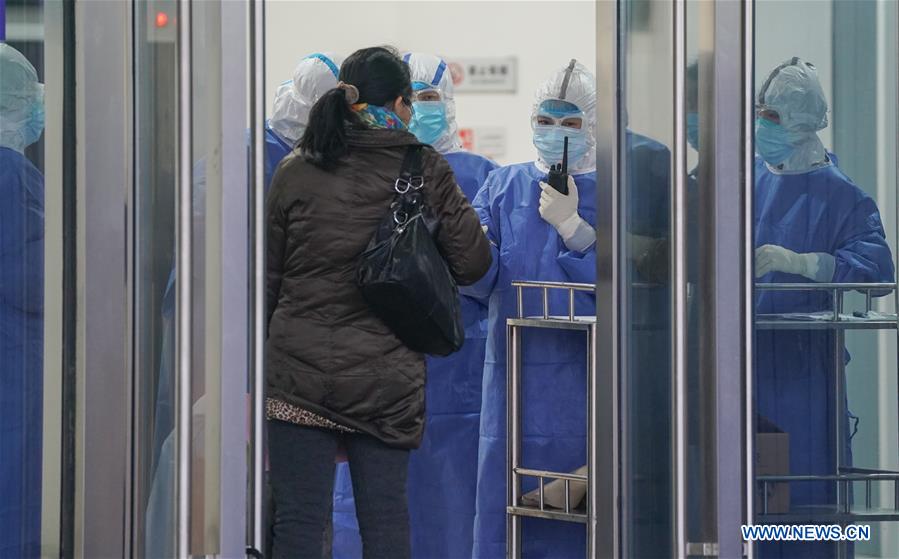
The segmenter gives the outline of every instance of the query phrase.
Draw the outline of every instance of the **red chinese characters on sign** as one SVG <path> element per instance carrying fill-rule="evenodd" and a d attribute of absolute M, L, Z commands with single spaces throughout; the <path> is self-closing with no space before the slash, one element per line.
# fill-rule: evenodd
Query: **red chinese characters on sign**
<path fill-rule="evenodd" d="M 464 81 L 465 77 L 465 72 L 463 67 L 458 63 L 454 62 L 450 62 L 448 65 L 451 74 L 452 80 L 454 85 L 459 85 Z"/>
<path fill-rule="evenodd" d="M 474 130 L 470 128 L 459 128 L 459 136 L 461 140 L 463 149 L 469 151 L 474 151 Z"/>

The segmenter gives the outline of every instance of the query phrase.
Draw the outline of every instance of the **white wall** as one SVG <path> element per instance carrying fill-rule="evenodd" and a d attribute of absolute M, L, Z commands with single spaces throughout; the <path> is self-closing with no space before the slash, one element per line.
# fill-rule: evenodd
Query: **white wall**
<path fill-rule="evenodd" d="M 497 159 L 503 164 L 535 159 L 535 152 L 531 140 L 530 118 L 534 91 L 539 84 L 572 58 L 576 58 L 592 70 L 595 66 L 595 3 L 591 0 L 565 1 L 413 2 L 268 0 L 266 10 L 266 82 L 269 105 L 277 85 L 292 76 L 294 66 L 306 54 L 319 51 L 333 51 L 347 55 L 362 47 L 389 44 L 402 51 L 430 52 L 447 58 L 466 57 L 518 56 L 518 89 L 516 94 L 456 93 L 457 119 L 460 127 L 500 127 L 506 129 L 506 156 Z"/>

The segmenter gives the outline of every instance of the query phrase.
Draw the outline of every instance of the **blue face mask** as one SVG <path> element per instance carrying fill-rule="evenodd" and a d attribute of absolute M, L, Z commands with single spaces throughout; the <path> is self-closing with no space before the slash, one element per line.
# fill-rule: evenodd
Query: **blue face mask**
<path fill-rule="evenodd" d="M 39 140 L 45 125 L 45 113 L 43 103 L 36 103 L 32 109 L 30 118 L 26 124 L 21 128 L 19 132 L 22 142 L 24 148 L 35 143 Z"/>
<path fill-rule="evenodd" d="M 438 140 L 446 131 L 448 127 L 446 116 L 446 107 L 442 101 L 420 101 L 413 104 L 414 109 L 412 119 L 409 125 L 409 130 L 417 137 L 420 142 L 427 144 L 431 144 Z"/>
<path fill-rule="evenodd" d="M 761 157 L 769 164 L 773 166 L 779 165 L 785 161 L 791 156 L 795 149 L 791 139 L 791 134 L 781 125 L 773 122 L 767 119 L 756 118 L 755 139 L 756 150 Z"/>
<path fill-rule="evenodd" d="M 564 138 L 568 136 L 568 159 L 569 165 L 574 165 L 583 158 L 589 148 L 585 131 L 557 126 L 539 126 L 534 129 L 533 142 L 543 162 L 549 165 L 557 164 L 562 161 L 564 146 Z"/>
<path fill-rule="evenodd" d="M 698 151 L 699 149 L 699 120 L 698 113 L 694 112 L 689 112 L 686 116 L 686 131 L 688 144 Z"/>

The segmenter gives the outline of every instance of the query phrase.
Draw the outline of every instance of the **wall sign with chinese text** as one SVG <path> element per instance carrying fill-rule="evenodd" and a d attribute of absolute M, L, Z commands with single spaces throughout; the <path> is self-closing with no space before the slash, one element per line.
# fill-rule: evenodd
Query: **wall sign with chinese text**
<path fill-rule="evenodd" d="M 453 79 L 455 92 L 459 93 L 476 92 L 490 92 L 513 93 L 517 92 L 517 57 L 512 56 L 508 57 L 474 58 L 449 59 L 449 66 Z"/>

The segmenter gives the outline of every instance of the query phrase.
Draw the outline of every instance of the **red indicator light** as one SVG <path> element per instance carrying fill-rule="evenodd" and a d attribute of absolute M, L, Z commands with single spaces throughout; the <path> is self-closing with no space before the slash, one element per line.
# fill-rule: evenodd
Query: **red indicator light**
<path fill-rule="evenodd" d="M 169 19 L 168 15 L 164 12 L 159 12 L 156 14 L 155 23 L 157 28 L 162 28 L 168 25 Z"/>

